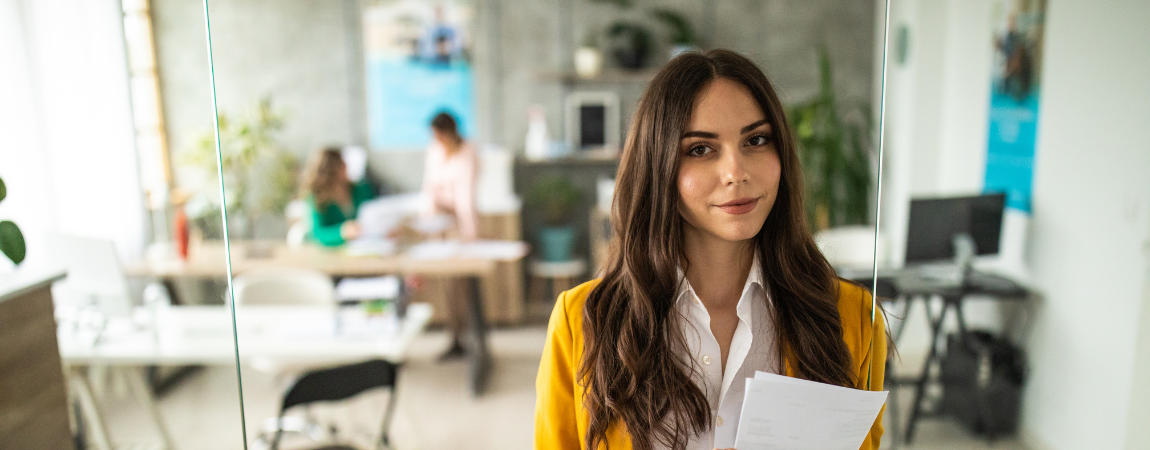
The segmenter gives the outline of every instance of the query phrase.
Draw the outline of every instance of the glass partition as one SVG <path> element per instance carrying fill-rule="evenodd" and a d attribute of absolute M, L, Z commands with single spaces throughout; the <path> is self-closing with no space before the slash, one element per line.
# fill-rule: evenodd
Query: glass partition
<path fill-rule="evenodd" d="M 1099 6 L 1088 2 L 1027 0 L 943 1 L 892 0 L 888 54 L 880 238 L 888 244 L 887 273 L 878 276 L 893 292 L 887 310 L 899 354 L 890 369 L 892 399 L 887 412 L 899 417 L 888 431 L 919 447 L 936 438 L 956 447 L 990 439 L 1004 448 L 1035 448 L 1086 445 L 1133 448 L 1147 441 L 1145 429 L 1133 425 L 1146 409 L 1146 391 L 1124 381 L 1145 375 L 1145 252 L 1140 243 L 1145 242 L 1146 175 L 1150 162 L 1144 141 L 1120 130 L 1138 129 L 1146 120 L 1144 75 L 1150 62 L 1145 46 L 1128 45 L 1150 11 L 1145 5 Z M 1102 423 L 1069 427 L 1096 414 L 1106 414 L 1127 426 Z M 1113 368 L 1095 376 L 1074 368 L 1094 360 Z M 1089 398 L 1090 407 L 1060 408 Z"/>
<path fill-rule="evenodd" d="M 803 221 L 839 276 L 868 285 L 873 280 L 883 9 L 868 2 L 841 2 L 811 7 L 778 3 L 558 1 L 311 1 L 265 2 L 208 0 L 232 282 L 248 444 L 347 442 L 369 447 L 383 440 L 397 448 L 522 448 L 532 444 L 536 378 L 555 300 L 561 292 L 602 276 L 611 259 L 613 200 L 630 193 L 614 190 L 621 151 L 643 92 L 668 60 L 685 51 L 728 48 L 746 55 L 764 70 L 777 90 L 796 140 L 806 188 Z M 366 376 L 349 399 L 305 406 L 338 389 L 322 379 L 350 379 Z M 297 397 L 302 384 L 320 395 Z"/>
<path fill-rule="evenodd" d="M 108 0 L 93 2 L 4 2 L 0 7 L 0 58 L 5 69 L 0 74 L 0 123 L 0 218 L 2 227 L 0 267 L 0 381 L 2 388 L 0 448 L 122 448 L 243 449 L 236 360 L 230 310 L 226 305 L 227 274 L 220 215 L 217 155 L 211 139 L 214 129 L 203 5 L 197 1 Z"/>

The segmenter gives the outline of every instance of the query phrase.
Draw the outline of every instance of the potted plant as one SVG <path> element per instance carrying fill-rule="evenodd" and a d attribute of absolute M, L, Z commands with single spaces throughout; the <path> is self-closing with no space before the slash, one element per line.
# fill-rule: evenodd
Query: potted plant
<path fill-rule="evenodd" d="M 669 39 L 671 48 L 669 57 L 672 59 L 682 53 L 698 49 L 697 35 L 685 16 L 674 10 L 667 8 L 658 8 L 649 12 L 653 17 L 665 25 L 670 30 Z"/>
<path fill-rule="evenodd" d="M 556 176 L 539 179 L 531 186 L 526 197 L 528 205 L 539 210 L 546 225 L 539 230 L 538 242 L 543 261 L 566 261 L 571 259 L 575 236 L 575 227 L 570 224 L 571 215 L 576 204 L 580 201 L 582 194 L 565 176 Z"/>
<path fill-rule="evenodd" d="M 223 165 L 223 181 L 227 197 L 225 201 L 229 218 L 228 231 L 240 237 L 255 238 L 255 220 L 263 216 L 282 214 L 294 196 L 298 164 L 295 157 L 283 151 L 274 139 L 283 126 L 283 115 L 272 108 L 270 98 L 263 98 L 251 113 L 235 118 L 228 114 L 220 113 L 218 122 L 220 146 L 220 159 Z M 213 131 L 200 136 L 192 150 L 183 156 L 188 163 L 199 166 L 211 178 L 215 178 L 217 171 L 216 139 Z M 219 210 L 217 206 L 203 201 L 190 204 L 188 214 L 197 219 L 196 210 L 210 215 Z M 214 198 L 214 192 L 204 192 L 204 197 Z"/>
<path fill-rule="evenodd" d="M 792 106 L 787 112 L 795 133 L 801 162 L 803 166 L 808 222 L 814 232 L 833 227 L 868 223 L 869 218 L 869 203 L 871 184 L 871 162 L 870 158 L 871 122 L 869 106 L 863 103 L 848 111 L 841 111 L 834 94 L 831 65 L 827 49 L 823 45 L 818 52 L 820 91 L 811 101 Z"/>
<path fill-rule="evenodd" d="M 607 34 L 610 39 L 612 53 L 618 65 L 623 69 L 636 70 L 644 67 L 651 50 L 651 32 L 646 26 L 634 22 L 624 21 L 616 21 L 608 27 Z"/>
<path fill-rule="evenodd" d="M 603 64 L 603 56 L 601 51 L 599 50 L 595 32 L 590 30 L 585 33 L 585 37 L 581 46 L 576 51 L 574 57 L 574 63 L 576 75 L 580 78 L 585 79 L 593 79 L 598 77 L 602 70 Z"/>
<path fill-rule="evenodd" d="M 13 263 L 18 265 L 25 259 L 26 253 L 26 248 L 23 236 L 18 226 L 13 222 L 8 220 L 0 221 L 0 251 Z M 0 202 L 6 197 L 6 186 L 1 178 L 0 181 Z"/>

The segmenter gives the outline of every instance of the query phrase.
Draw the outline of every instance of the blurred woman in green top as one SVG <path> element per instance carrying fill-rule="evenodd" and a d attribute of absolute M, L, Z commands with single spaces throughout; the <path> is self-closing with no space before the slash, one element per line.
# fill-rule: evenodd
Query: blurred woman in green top
<path fill-rule="evenodd" d="M 365 182 L 354 183 L 349 179 L 346 166 L 339 148 L 327 147 L 322 150 L 312 160 L 305 174 L 303 186 L 307 203 L 310 209 L 312 226 L 310 236 L 319 243 L 325 246 L 338 246 L 358 237 L 361 231 L 355 219 L 360 205 L 372 198 L 374 194 L 369 184 Z"/>

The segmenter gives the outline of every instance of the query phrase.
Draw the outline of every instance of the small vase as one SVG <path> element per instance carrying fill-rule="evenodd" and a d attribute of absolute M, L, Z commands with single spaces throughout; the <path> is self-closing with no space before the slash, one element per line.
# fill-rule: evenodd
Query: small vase
<path fill-rule="evenodd" d="M 544 261 L 551 262 L 567 261 L 572 259 L 572 249 L 573 249 L 576 231 L 573 226 L 548 226 L 540 229 L 538 233 L 541 254 Z"/>
<path fill-rule="evenodd" d="M 591 47 L 579 47 L 574 54 L 574 63 L 576 75 L 582 79 L 590 79 L 597 78 L 601 73 L 603 66 L 603 55 L 598 49 Z"/>

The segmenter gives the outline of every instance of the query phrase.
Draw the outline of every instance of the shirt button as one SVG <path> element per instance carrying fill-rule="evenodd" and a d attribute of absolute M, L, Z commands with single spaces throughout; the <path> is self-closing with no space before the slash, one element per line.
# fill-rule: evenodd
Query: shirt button
<path fill-rule="evenodd" d="M 723 424 L 723 419 L 721 416 L 717 416 L 717 421 L 716 419 L 717 426 L 722 426 Z"/>
<path fill-rule="evenodd" d="M 702 361 L 705 365 L 709 365 L 711 363 L 711 359 L 709 356 L 705 355 L 702 357 Z"/>

